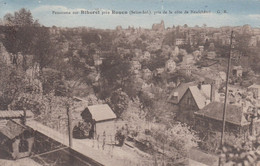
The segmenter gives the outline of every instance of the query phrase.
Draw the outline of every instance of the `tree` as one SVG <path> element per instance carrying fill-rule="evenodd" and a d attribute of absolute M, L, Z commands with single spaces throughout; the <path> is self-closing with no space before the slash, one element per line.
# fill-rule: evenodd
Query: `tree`
<path fill-rule="evenodd" d="M 61 96 L 64 94 L 60 93 L 66 91 L 64 83 L 62 79 L 62 73 L 56 70 L 52 69 L 46 69 L 42 71 L 41 80 L 43 84 L 43 93 L 46 94 L 51 93 L 49 92 L 54 92 L 55 95 Z"/>
<path fill-rule="evenodd" d="M 191 130 L 187 125 L 184 125 L 180 123 L 173 125 L 165 131 L 162 135 L 163 136 L 165 140 L 169 142 L 169 146 L 171 146 L 177 149 L 178 153 L 180 153 L 183 157 L 187 157 L 190 149 L 197 146 L 197 141 L 198 143 L 199 139 L 196 135 L 195 131 Z M 161 131 L 163 131 L 162 129 Z"/>
<path fill-rule="evenodd" d="M 158 55 L 159 56 L 152 57 L 152 58 L 151 60 L 147 62 L 146 66 L 152 71 L 156 70 L 158 68 L 164 68 L 165 64 L 168 59 L 166 56 L 162 56 Z"/>
<path fill-rule="evenodd" d="M 33 47 L 34 61 L 35 62 L 39 63 L 40 67 L 40 71 L 41 70 L 52 63 L 55 57 L 55 53 L 56 55 L 57 53 L 55 49 L 54 44 L 50 38 L 49 29 L 45 27 L 41 27 L 37 28 L 34 28 L 34 33 L 31 35 L 34 35 L 34 37 L 32 41 L 33 42 L 32 49 Z"/>
<path fill-rule="evenodd" d="M 96 44 L 100 42 L 101 40 L 101 36 L 96 32 L 86 32 L 88 33 L 84 33 L 82 36 L 83 42 L 87 44 L 96 43 Z"/>
<path fill-rule="evenodd" d="M 40 70 L 45 67 L 51 63 L 54 57 L 55 51 L 54 45 L 51 40 L 50 37 L 49 33 L 49 29 L 44 27 L 35 27 L 31 26 L 23 27 L 18 27 L 10 26 L 5 28 L 5 38 L 3 42 L 4 45 L 8 51 L 9 52 L 15 55 L 19 53 L 23 56 L 23 60 L 26 61 L 26 54 L 33 55 L 34 55 L 33 60 L 35 62 L 39 63 L 40 67 Z"/>
<path fill-rule="evenodd" d="M 3 43 L 7 50 L 11 53 L 15 55 L 20 52 L 23 57 L 24 62 L 26 62 L 26 54 L 34 55 L 34 62 L 40 63 L 40 69 L 48 65 L 52 61 L 54 52 L 53 44 L 50 39 L 49 29 L 44 27 L 39 27 L 40 25 L 37 20 L 35 21 L 30 11 L 23 8 L 13 14 L 8 13 L 4 17 L 5 22 L 8 26 L 4 30 L 5 36 Z"/>
<path fill-rule="evenodd" d="M 242 146 L 241 146 L 226 144 L 223 146 L 222 151 L 225 153 L 220 157 L 224 158 L 226 163 L 234 165 L 254 166 L 255 166 L 260 164 L 260 150 L 259 152 L 260 146 L 260 135 L 256 136 L 250 136 L 248 141 L 243 143 Z"/>
<path fill-rule="evenodd" d="M 251 36 L 248 34 L 243 34 L 241 35 L 237 33 L 234 35 L 236 35 L 235 38 L 235 49 L 239 51 L 241 54 L 242 52 L 242 56 L 249 56 L 250 54 L 249 43 Z"/>
<path fill-rule="evenodd" d="M 204 49 L 207 50 L 208 50 L 210 43 L 208 39 L 207 38 L 204 45 Z"/>
<path fill-rule="evenodd" d="M 100 68 L 101 76 L 104 80 L 106 80 L 109 86 L 113 89 L 124 88 L 131 74 L 130 69 L 130 65 L 129 61 L 125 59 L 114 53 L 114 54 L 107 55 Z"/>
<path fill-rule="evenodd" d="M 2 26 L 4 24 L 1 18 L 0 19 L 0 26 Z"/>
<path fill-rule="evenodd" d="M 16 53 L 20 52 L 23 54 L 32 54 L 32 48 L 35 32 L 34 28 L 28 27 L 21 27 L 7 26 L 4 32 L 5 33 L 5 37 L 3 41 L 4 46 L 6 47 L 7 51 L 13 54 L 18 54 Z"/>
<path fill-rule="evenodd" d="M 10 13 L 9 13 L 5 14 L 5 16 L 3 18 L 5 26 L 6 25 L 11 26 L 15 25 L 13 24 L 14 20 L 14 16 Z"/>
<path fill-rule="evenodd" d="M 112 93 L 108 101 L 109 104 L 112 108 L 117 116 L 118 117 L 122 116 L 121 115 L 126 109 L 130 100 L 128 96 L 125 92 L 122 91 L 122 89 L 118 89 Z"/>
<path fill-rule="evenodd" d="M 10 67 L 5 64 L 1 62 L 0 67 L 0 108 L 1 110 L 5 110 L 8 109 L 9 106 L 19 95 L 21 93 L 25 90 L 26 82 L 24 77 L 25 73 L 22 71 L 12 67 Z"/>
<path fill-rule="evenodd" d="M 143 128 L 144 126 L 144 124 L 143 124 L 146 120 L 145 115 L 146 117 L 146 114 L 144 110 L 142 108 L 142 104 L 139 98 L 138 97 L 131 100 L 129 101 L 126 110 L 122 113 L 122 117 L 124 121 L 125 119 L 128 123 L 129 128 L 133 130 L 137 128 Z"/>
<path fill-rule="evenodd" d="M 12 26 L 39 26 L 38 20 L 34 20 L 34 19 L 30 11 L 31 10 L 25 10 L 27 9 L 23 8 L 18 11 L 14 12 L 14 14 L 8 13 L 4 16 L 4 21 L 5 25 Z"/>
<path fill-rule="evenodd" d="M 166 45 L 173 46 L 175 43 L 176 36 L 175 32 L 168 32 L 165 36 L 163 40 L 163 44 Z"/>

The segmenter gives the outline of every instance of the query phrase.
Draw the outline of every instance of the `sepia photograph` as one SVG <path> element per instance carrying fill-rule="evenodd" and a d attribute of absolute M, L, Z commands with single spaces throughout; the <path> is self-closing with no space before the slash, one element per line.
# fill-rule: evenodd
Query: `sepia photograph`
<path fill-rule="evenodd" d="M 260 0 L 0 0 L 0 166 L 260 166 Z"/>

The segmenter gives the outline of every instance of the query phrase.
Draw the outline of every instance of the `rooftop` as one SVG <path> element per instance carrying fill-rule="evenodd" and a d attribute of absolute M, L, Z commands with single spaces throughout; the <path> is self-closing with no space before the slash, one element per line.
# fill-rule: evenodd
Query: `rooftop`
<path fill-rule="evenodd" d="M 100 121 L 114 119 L 116 118 L 116 116 L 112 109 L 106 104 L 101 104 L 99 105 L 95 105 L 89 106 L 87 107 L 91 114 L 92 114 L 92 118 L 96 120 L 94 121 Z"/>
<path fill-rule="evenodd" d="M 260 89 L 260 85 L 256 84 L 253 84 L 247 88 L 251 89 L 249 88 L 255 88 Z"/>
<path fill-rule="evenodd" d="M 190 86 L 189 88 L 194 99 L 199 109 L 201 109 L 206 105 L 206 101 L 207 99 L 205 95 L 206 94 L 202 94 L 204 93 L 200 91 L 197 86 Z"/>
<path fill-rule="evenodd" d="M 247 125 L 250 123 L 245 119 L 245 117 L 243 113 L 242 107 L 236 105 L 228 104 L 227 103 L 226 117 L 226 121 L 230 123 L 242 126 Z M 223 110 L 224 104 L 219 102 L 213 102 L 209 104 L 202 109 L 194 113 L 197 115 L 201 115 L 200 116 L 206 117 L 220 121 L 222 121 L 223 114 Z"/>
<path fill-rule="evenodd" d="M 24 116 L 24 111 L 22 110 L 3 110 L 1 111 L 0 109 L 0 119 L 9 118 L 20 118 Z M 26 110 L 26 117 L 32 117 L 34 116 L 32 112 L 30 110 Z"/>
<path fill-rule="evenodd" d="M 196 83 L 194 82 L 190 82 L 188 83 L 181 83 L 178 87 L 173 90 L 168 98 L 168 101 L 175 104 L 178 104 L 180 100 L 186 91 L 189 87 L 189 86 L 196 85 Z M 172 100 L 172 96 L 173 97 L 175 92 L 178 92 L 178 99 L 177 103 L 175 100 Z"/>
<path fill-rule="evenodd" d="M 7 138 L 11 139 L 15 138 L 15 137 L 20 135 L 25 129 L 25 127 L 23 127 L 17 123 L 13 121 L 9 120 L 6 125 L 5 127 L 4 125 L 4 127 L 0 129 L 0 133 L 1 133 L 7 137 Z"/>

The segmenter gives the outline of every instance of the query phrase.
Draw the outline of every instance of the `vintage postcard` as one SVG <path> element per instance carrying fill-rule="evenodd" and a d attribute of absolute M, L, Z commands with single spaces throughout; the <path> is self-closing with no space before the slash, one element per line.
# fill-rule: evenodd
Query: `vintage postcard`
<path fill-rule="evenodd" d="M 7 166 L 211 166 L 260 166 L 260 160 L 260 0 L 0 0 L 0 166 Z"/>

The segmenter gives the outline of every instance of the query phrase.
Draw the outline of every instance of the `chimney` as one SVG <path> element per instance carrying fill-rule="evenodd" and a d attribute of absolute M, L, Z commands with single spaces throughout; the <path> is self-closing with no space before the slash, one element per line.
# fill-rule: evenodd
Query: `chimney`
<path fill-rule="evenodd" d="M 200 91 L 201 89 L 202 83 L 200 82 L 199 81 L 198 88 Z"/>
<path fill-rule="evenodd" d="M 256 108 L 253 109 L 253 114 L 251 116 L 250 131 L 251 135 L 254 136 L 256 135 L 256 124 L 255 124 L 257 119 L 257 115 Z"/>
<path fill-rule="evenodd" d="M 173 100 L 176 102 L 178 102 L 178 95 L 179 97 L 178 92 L 174 92 L 173 96 Z"/>
<path fill-rule="evenodd" d="M 213 82 L 211 85 L 210 99 L 211 102 L 214 102 L 215 100 L 215 86 Z"/>

